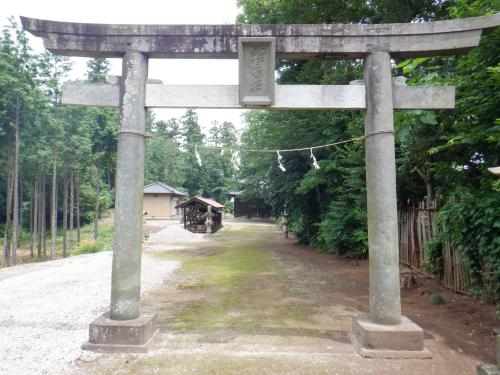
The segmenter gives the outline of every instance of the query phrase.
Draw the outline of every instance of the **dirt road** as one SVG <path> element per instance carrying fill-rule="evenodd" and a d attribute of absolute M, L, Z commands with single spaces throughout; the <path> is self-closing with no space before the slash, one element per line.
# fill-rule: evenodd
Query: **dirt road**
<path fill-rule="evenodd" d="M 475 366 L 480 361 L 494 361 L 494 345 L 490 330 L 495 324 L 495 309 L 490 306 L 480 305 L 465 297 L 442 291 L 446 303 L 437 307 L 430 303 L 427 293 L 441 290 L 434 282 L 419 280 L 419 289 L 403 291 L 403 312 L 426 330 L 425 344 L 434 357 L 429 360 L 396 360 L 364 359 L 357 355 L 349 341 L 351 315 L 367 311 L 368 289 L 367 263 L 354 265 L 343 259 L 317 252 L 284 239 L 272 225 L 230 223 L 209 241 L 175 244 L 168 241 L 145 245 L 144 252 L 159 259 L 180 261 L 182 265 L 170 279 L 145 298 L 143 309 L 157 311 L 162 331 L 154 349 L 148 354 L 104 355 L 77 362 L 78 373 L 122 374 L 445 374 L 475 374 Z"/>

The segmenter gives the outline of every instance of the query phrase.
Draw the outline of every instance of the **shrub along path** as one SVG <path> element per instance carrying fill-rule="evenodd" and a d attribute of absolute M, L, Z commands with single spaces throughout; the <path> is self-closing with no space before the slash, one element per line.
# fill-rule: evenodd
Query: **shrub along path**
<path fill-rule="evenodd" d="M 76 364 L 81 373 L 128 374 L 278 374 L 398 374 L 473 374 L 478 361 L 494 361 L 494 345 L 490 330 L 495 324 L 495 309 L 462 296 L 445 291 L 431 281 L 419 279 L 419 289 L 403 290 L 403 312 L 427 330 L 425 344 L 434 357 L 430 360 L 397 360 L 363 359 L 356 354 L 349 340 L 351 315 L 367 310 L 368 288 L 367 261 L 354 265 L 346 260 L 317 252 L 284 239 L 274 226 L 267 224 L 229 223 L 209 241 L 188 243 L 178 249 L 167 241 L 162 252 L 160 243 L 155 242 L 154 250 L 145 245 L 145 252 L 162 260 L 176 260 L 182 263 L 181 268 L 159 288 L 147 295 L 144 301 L 144 309 L 157 311 L 162 331 L 154 350 L 147 354 L 106 354 L 99 357 L 92 356 Z M 446 302 L 442 305 L 431 305 L 429 293 L 440 292 Z"/>

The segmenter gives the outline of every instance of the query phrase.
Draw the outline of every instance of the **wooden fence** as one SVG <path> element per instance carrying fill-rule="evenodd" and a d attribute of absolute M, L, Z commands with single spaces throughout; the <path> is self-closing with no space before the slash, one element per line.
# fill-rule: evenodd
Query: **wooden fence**
<path fill-rule="evenodd" d="M 430 262 L 425 253 L 424 249 L 426 245 L 436 234 L 437 229 L 436 222 L 437 209 L 425 209 L 423 203 L 416 207 L 409 207 L 400 211 L 399 232 L 399 242 L 400 264 L 410 268 L 429 277 L 434 277 L 423 267 Z M 442 272 L 438 276 L 440 281 L 444 286 L 457 292 L 468 294 L 471 284 L 471 278 L 469 269 L 462 255 L 448 244 L 444 244 L 442 251 L 442 256 L 443 262 L 441 266 Z"/>

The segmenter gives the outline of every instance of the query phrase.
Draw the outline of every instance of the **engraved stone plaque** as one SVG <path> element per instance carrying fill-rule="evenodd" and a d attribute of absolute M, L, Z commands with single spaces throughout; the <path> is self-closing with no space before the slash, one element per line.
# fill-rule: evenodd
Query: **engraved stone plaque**
<path fill-rule="evenodd" d="M 260 107 L 273 105 L 274 100 L 274 88 L 275 82 L 274 78 L 275 58 L 275 37 L 239 37 L 238 42 L 239 72 L 239 94 L 240 102 L 243 106 L 250 107 Z"/>

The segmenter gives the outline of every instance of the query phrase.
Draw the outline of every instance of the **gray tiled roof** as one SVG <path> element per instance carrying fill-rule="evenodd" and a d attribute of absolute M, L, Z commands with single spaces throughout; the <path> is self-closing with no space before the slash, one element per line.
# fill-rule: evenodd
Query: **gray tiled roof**
<path fill-rule="evenodd" d="M 155 183 L 148 185 L 144 187 L 144 194 L 170 194 L 182 196 L 188 195 L 162 182 L 157 181 Z"/>

